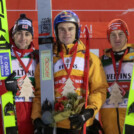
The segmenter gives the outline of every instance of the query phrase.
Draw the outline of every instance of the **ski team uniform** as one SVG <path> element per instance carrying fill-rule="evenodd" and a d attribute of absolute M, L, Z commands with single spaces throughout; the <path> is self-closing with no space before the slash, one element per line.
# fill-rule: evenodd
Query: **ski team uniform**
<path fill-rule="evenodd" d="M 26 103 L 25 101 L 25 97 L 19 97 L 19 94 L 15 96 L 16 110 L 17 117 L 18 133 L 21 134 L 32 134 L 34 133 L 34 129 L 31 119 L 32 102 L 32 97 L 29 97 L 29 99 Z M 25 75 L 25 71 L 24 70 L 20 64 L 17 58 L 16 58 L 13 50 L 11 50 L 12 60 L 12 68 L 14 72 L 15 70 L 16 74 L 15 79 L 18 79 L 24 76 Z M 35 83 L 34 80 L 34 76 L 35 68 L 37 63 L 37 59 L 34 57 L 33 56 L 33 60 L 29 68 L 27 76 L 31 81 L 34 88 Z M 31 58 L 31 53 L 25 53 L 25 54 L 21 59 L 25 66 L 27 66 Z M 3 134 L 2 117 L 0 117 L 0 134 Z M 0 91 L 0 96 L 5 93 L 7 92 L 6 88 L 5 87 L 0 89 L 4 89 L 6 90 Z M 17 50 L 17 54 L 20 55 L 20 54 Z M 33 92 L 34 94 L 34 89 Z M 27 88 L 28 90 L 28 87 Z M 1 109 L 0 111 L 1 112 Z M 1 116 L 1 113 L 0 114 Z"/>
<path fill-rule="evenodd" d="M 122 63 L 121 70 L 118 81 L 119 86 L 123 88 L 125 92 L 124 96 L 123 94 L 123 99 L 122 103 L 119 103 L 118 108 L 115 108 L 114 104 L 109 104 L 110 96 L 110 92 L 108 88 L 107 97 L 106 101 L 102 107 L 102 108 L 100 111 L 101 115 L 101 119 L 105 134 L 119 134 L 119 127 L 121 131 L 121 134 L 123 131 L 124 123 L 126 112 L 127 104 L 128 100 L 128 96 L 130 84 L 131 77 L 132 73 L 134 57 L 134 46 L 130 44 L 128 44 L 128 53 L 125 55 L 124 55 Z M 115 81 L 115 75 L 113 67 L 112 59 L 110 53 L 111 49 L 108 49 L 105 53 L 101 58 L 102 62 L 107 78 L 107 79 L 109 86 Z M 120 65 L 119 64 L 119 62 L 116 62 L 116 66 Z"/>
<path fill-rule="evenodd" d="M 93 118 L 89 119 L 86 124 L 88 126 L 93 124 L 93 121 L 94 117 L 101 107 L 104 102 L 105 102 L 106 96 L 106 90 L 108 86 L 106 80 L 105 72 L 104 71 L 101 62 L 97 56 L 92 53 L 90 53 L 90 63 L 89 72 L 86 73 L 89 73 L 89 88 L 90 88 L 88 92 L 88 103 L 87 108 L 92 108 L 95 110 Z M 74 87 L 75 87 L 74 90 L 79 96 L 82 96 L 82 92 L 86 91 L 83 88 L 84 80 L 83 82 L 84 68 L 84 62 L 85 50 L 85 46 L 80 40 L 78 43 L 77 51 L 75 59 L 71 73 L 69 78 L 70 78 L 72 82 Z M 63 93 L 64 89 L 63 87 L 60 93 L 58 90 L 61 86 L 65 85 L 68 78 L 67 77 L 67 73 L 65 69 L 64 68 L 63 62 L 61 57 L 58 53 L 57 55 L 57 45 L 55 45 L 54 48 L 54 80 L 55 94 L 55 98 L 58 99 L 63 96 Z M 39 117 L 41 117 L 41 111 L 40 92 L 40 77 L 39 70 L 40 68 L 38 64 L 35 73 L 35 81 L 36 85 L 35 90 L 35 97 L 33 101 L 34 103 L 33 102 L 32 118 L 33 120 Z M 75 44 L 68 44 L 65 49 L 65 45 L 61 45 L 62 50 L 66 67 L 69 68 L 71 63 L 73 52 L 72 54 L 68 54 L 68 53 L 74 45 Z M 56 127 L 61 128 L 69 129 L 70 127 L 70 123 L 69 119 L 67 119 L 62 121 L 61 121 L 56 124 Z"/>

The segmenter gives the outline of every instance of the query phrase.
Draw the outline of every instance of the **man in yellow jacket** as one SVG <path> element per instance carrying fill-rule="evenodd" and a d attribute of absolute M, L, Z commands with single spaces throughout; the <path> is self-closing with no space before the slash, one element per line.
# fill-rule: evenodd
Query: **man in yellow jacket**
<path fill-rule="evenodd" d="M 132 72 L 134 57 L 134 45 L 130 44 L 128 44 L 129 34 L 128 26 L 127 25 L 123 20 L 119 19 L 114 19 L 108 24 L 107 35 L 107 36 L 112 48 L 110 48 L 104 51 L 104 55 L 101 58 L 107 78 L 108 83 L 109 87 L 107 91 L 107 98 L 101 110 L 100 109 L 102 123 L 105 134 L 122 134 L 124 125 L 124 123 L 126 112 L 130 83 Z"/>
<path fill-rule="evenodd" d="M 57 134 L 78 134 L 80 130 L 81 126 L 82 128 L 85 122 L 86 122 L 87 129 L 87 133 L 89 133 L 90 129 L 93 124 L 94 118 L 95 116 L 98 112 L 105 101 L 106 97 L 106 90 L 108 86 L 102 64 L 98 57 L 92 53 L 90 53 L 90 58 L 88 59 L 90 63 L 90 66 L 86 73 L 84 73 L 85 49 L 86 51 L 85 45 L 79 40 L 80 34 L 80 25 L 78 16 L 73 12 L 71 11 L 61 11 L 56 17 L 54 21 L 54 30 L 56 38 L 56 42 L 54 46 L 54 80 L 55 94 L 55 98 L 57 101 L 64 97 L 67 97 L 69 93 L 73 93 L 77 94 L 79 98 L 84 98 L 85 94 L 84 83 L 85 85 L 84 78 L 84 74 L 89 75 L 88 80 L 89 87 L 88 92 L 88 97 L 86 109 L 85 106 L 82 111 L 78 114 L 72 115 L 68 118 L 60 121 L 56 123 L 57 130 Z M 32 117 L 35 127 L 42 127 L 43 122 L 41 120 L 41 113 L 40 90 L 40 78 L 39 69 L 40 71 L 39 64 L 36 69 L 35 76 L 36 81 L 35 96 L 33 104 Z M 98 131 L 96 134 L 99 133 Z"/>

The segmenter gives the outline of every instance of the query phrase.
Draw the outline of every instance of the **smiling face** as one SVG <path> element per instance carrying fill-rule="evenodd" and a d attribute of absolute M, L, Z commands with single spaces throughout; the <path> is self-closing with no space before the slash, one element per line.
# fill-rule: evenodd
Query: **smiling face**
<path fill-rule="evenodd" d="M 60 23 L 58 26 L 58 37 L 61 43 L 65 44 L 66 45 L 71 44 L 75 41 L 76 33 L 76 25 L 74 23 L 66 22 L 64 23 Z"/>
<path fill-rule="evenodd" d="M 113 51 L 117 51 L 115 52 L 123 50 L 127 48 L 127 39 L 125 33 L 121 30 L 115 30 L 111 32 L 110 35 L 110 43 L 112 47 Z"/>
<path fill-rule="evenodd" d="M 19 30 L 21 31 L 17 31 L 13 36 L 13 39 L 15 44 L 17 48 L 22 49 L 28 49 L 28 48 L 33 40 L 32 35 L 31 33 L 25 30 Z"/>

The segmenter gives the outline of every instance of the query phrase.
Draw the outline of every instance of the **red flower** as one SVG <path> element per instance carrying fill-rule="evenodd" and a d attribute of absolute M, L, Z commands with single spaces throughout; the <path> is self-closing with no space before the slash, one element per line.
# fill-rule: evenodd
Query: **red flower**
<path fill-rule="evenodd" d="M 64 110 L 64 106 L 61 102 L 57 102 L 55 105 L 55 111 L 63 111 Z"/>
<path fill-rule="evenodd" d="M 67 100 L 69 99 L 65 96 L 64 96 L 58 100 L 58 102 L 65 101 L 63 100 Z"/>

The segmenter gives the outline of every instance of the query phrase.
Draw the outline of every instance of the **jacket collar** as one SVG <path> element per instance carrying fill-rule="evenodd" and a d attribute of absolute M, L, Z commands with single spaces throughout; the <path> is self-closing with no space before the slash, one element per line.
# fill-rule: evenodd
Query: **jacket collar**
<path fill-rule="evenodd" d="M 16 57 L 14 53 L 15 50 L 16 52 L 19 56 L 19 57 L 23 57 L 28 55 L 34 51 L 35 49 L 33 43 L 31 43 L 29 49 L 19 49 L 14 45 L 12 45 L 11 54 L 13 57 Z"/>
<path fill-rule="evenodd" d="M 72 48 L 73 48 L 74 44 L 69 44 L 65 46 L 66 45 L 62 44 L 60 46 L 62 51 L 63 51 L 64 54 L 68 54 Z M 81 40 L 78 41 L 77 52 L 80 51 L 84 51 L 85 50 L 85 46 L 82 42 Z M 60 45 L 56 43 L 54 46 L 54 52 L 56 55 L 57 51 L 57 45 Z"/>

